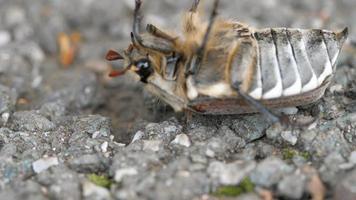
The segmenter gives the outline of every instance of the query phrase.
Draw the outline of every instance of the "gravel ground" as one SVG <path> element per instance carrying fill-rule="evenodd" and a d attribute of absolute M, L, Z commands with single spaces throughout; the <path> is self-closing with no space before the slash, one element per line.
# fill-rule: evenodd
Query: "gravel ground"
<path fill-rule="evenodd" d="M 356 39 L 356 0 L 242 0 L 236 1 L 222 0 L 220 14 L 259 27 L 291 27 L 341 29 L 347 25 L 350 29 L 350 40 L 340 57 L 333 83 L 326 92 L 325 97 L 313 105 L 289 109 L 283 112 L 294 113 L 297 119 L 317 117 L 318 121 L 306 131 L 291 131 L 268 123 L 259 115 L 225 116 L 195 116 L 187 123 L 182 114 L 177 114 L 141 89 L 141 84 L 124 77 L 113 80 L 106 77 L 110 67 L 103 57 L 109 48 L 122 49 L 128 45 L 132 18 L 133 0 L 31 0 L 0 0 L 0 199 L 245 199 L 342 199 L 347 200 L 356 199 L 356 49 L 352 47 L 352 39 Z M 177 29 L 182 12 L 190 8 L 191 0 L 145 0 L 144 5 L 145 20 L 163 27 Z M 71 35 L 75 56 L 74 62 L 66 67 L 57 60 L 60 50 L 57 41 L 59 35 Z"/>

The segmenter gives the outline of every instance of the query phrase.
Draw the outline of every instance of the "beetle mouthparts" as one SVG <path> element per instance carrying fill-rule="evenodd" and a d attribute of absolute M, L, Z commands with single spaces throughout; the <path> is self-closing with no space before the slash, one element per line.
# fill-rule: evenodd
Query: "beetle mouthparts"
<path fill-rule="evenodd" d="M 123 69 L 125 70 L 113 70 L 109 73 L 109 77 L 116 77 L 124 75 L 128 70 L 128 68 Z"/>

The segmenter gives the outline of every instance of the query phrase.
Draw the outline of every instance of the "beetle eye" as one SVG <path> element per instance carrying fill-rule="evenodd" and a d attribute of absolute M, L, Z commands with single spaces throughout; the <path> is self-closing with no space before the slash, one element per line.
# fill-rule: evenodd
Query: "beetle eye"
<path fill-rule="evenodd" d="M 148 59 L 144 59 L 136 62 L 135 66 L 137 67 L 137 71 L 136 72 L 140 77 L 142 82 L 147 83 L 147 78 L 153 73 L 153 69 L 151 68 L 151 64 L 149 60 Z"/>
<path fill-rule="evenodd" d="M 150 65 L 148 61 L 146 60 L 142 60 L 144 61 L 139 61 L 136 65 L 137 68 L 140 69 L 145 69 L 150 67 Z"/>

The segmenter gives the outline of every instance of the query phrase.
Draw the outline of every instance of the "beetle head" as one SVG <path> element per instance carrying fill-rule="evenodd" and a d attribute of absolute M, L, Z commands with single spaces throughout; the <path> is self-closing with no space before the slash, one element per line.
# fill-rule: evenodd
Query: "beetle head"
<path fill-rule="evenodd" d="M 111 77 L 115 77 L 120 76 L 128 72 L 133 72 L 140 81 L 144 83 L 150 91 L 168 103 L 176 110 L 181 110 L 184 101 L 177 93 L 177 70 L 182 63 L 180 57 L 175 49 L 175 45 L 171 38 L 169 39 L 155 35 L 151 29 L 156 28 L 152 25 L 148 25 L 146 29 L 147 33 L 142 34 L 139 32 L 141 19 L 139 12 L 141 5 L 141 0 L 135 0 L 136 4 L 134 16 L 133 30 L 131 34 L 131 43 L 125 51 L 119 53 L 115 51 L 111 50 L 107 53 L 106 59 L 110 61 L 119 60 L 124 60 L 124 68 L 120 70 L 113 70 L 110 74 Z"/>

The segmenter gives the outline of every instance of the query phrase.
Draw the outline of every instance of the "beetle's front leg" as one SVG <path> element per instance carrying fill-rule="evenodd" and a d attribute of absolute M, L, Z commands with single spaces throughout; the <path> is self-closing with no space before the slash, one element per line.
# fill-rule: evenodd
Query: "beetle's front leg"
<path fill-rule="evenodd" d="M 188 11 L 194 13 L 197 11 L 200 1 L 201 0 L 193 0 L 193 3 L 191 9 Z"/>
<path fill-rule="evenodd" d="M 171 42 L 175 42 L 178 38 L 179 37 L 174 37 L 167 33 L 161 30 L 152 24 L 147 24 L 146 29 L 147 32 L 156 37 L 164 39 Z"/>

